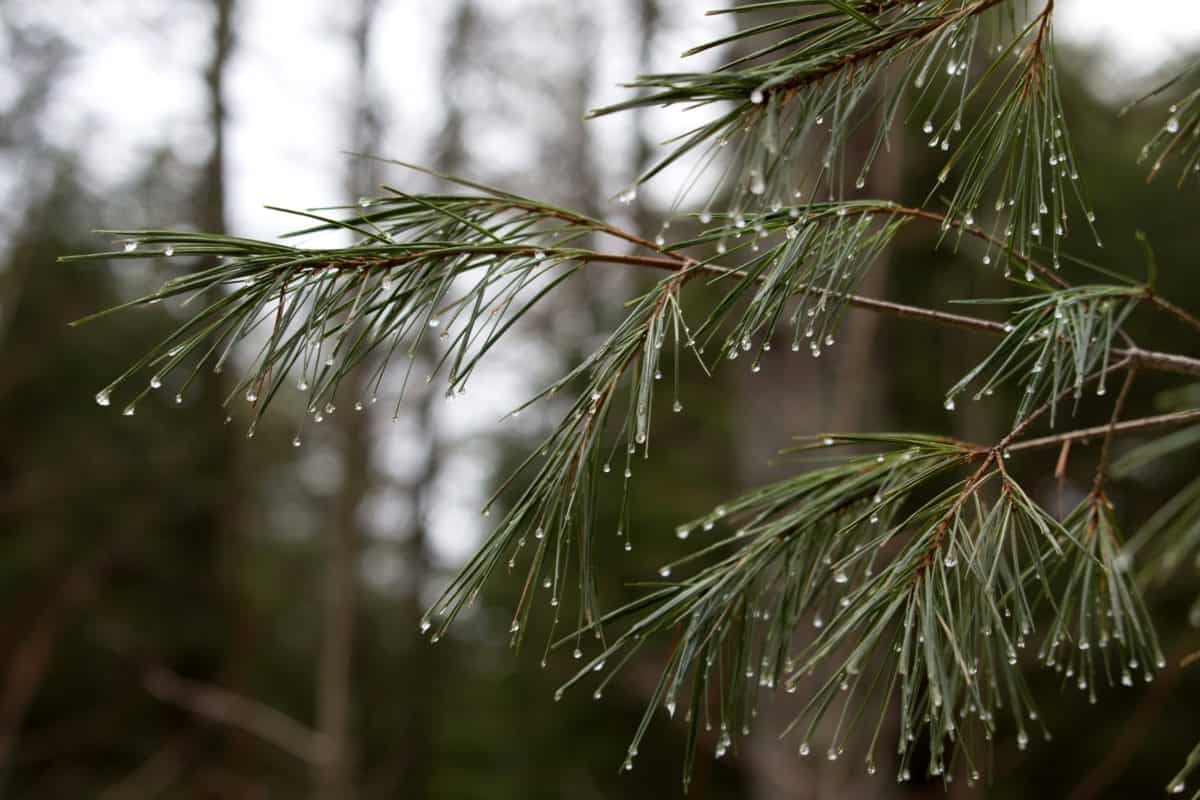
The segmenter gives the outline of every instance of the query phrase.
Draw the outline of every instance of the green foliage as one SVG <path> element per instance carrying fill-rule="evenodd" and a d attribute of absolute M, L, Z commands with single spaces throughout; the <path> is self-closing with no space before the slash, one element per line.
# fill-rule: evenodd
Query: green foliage
<path fill-rule="evenodd" d="M 67 257 L 63 260 L 195 257 L 218 262 L 167 282 L 156 292 L 114 310 L 205 294 L 213 298 L 192 318 L 100 392 L 96 400 L 106 406 L 114 388 L 136 374 L 150 371 L 149 384 L 126 407 L 126 413 L 170 372 L 184 366 L 194 377 L 202 367 L 223 368 L 235 343 L 262 335 L 256 358 L 234 393 L 243 393 L 260 417 L 292 372 L 313 416 L 332 406 L 339 385 L 354 366 L 375 351 L 385 355 L 369 383 L 377 389 L 394 354 L 413 358 L 423 338 L 434 335 L 447 343 L 446 353 L 432 373 L 447 371 L 448 393 L 462 392 L 476 364 L 536 301 L 550 292 L 592 253 L 576 244 L 603 227 L 598 221 L 496 190 L 455 196 L 412 195 L 390 188 L 387 196 L 364 200 L 336 220 L 310 212 L 292 212 L 319 222 L 290 236 L 346 231 L 358 240 L 350 247 L 315 249 L 233 237 L 166 231 L 106 231 L 123 245 L 118 251 Z M 470 286 L 460 291 L 460 278 L 470 278 Z"/>
<path fill-rule="evenodd" d="M 1200 767 L 1200 744 L 1190 754 L 1185 765 L 1167 786 L 1166 790 L 1169 794 L 1176 795 L 1183 794 L 1186 789 L 1186 782 L 1190 774 Z M 1200 788 L 1191 794 L 1191 800 L 1197 800 L 1200 796 Z"/>
<path fill-rule="evenodd" d="M 1113 342 L 1143 293 L 1140 289 L 1101 285 L 1076 287 L 1042 294 L 1020 302 L 1005 325 L 1005 336 L 986 358 L 946 392 L 946 407 L 952 410 L 955 397 L 979 378 L 987 376 L 973 398 L 979 400 L 1007 381 L 1018 383 L 1023 389 L 1014 424 L 1019 423 L 1038 407 L 1068 392 L 1077 403 L 1082 397 L 1085 380 L 1098 371 L 1097 396 L 1104 396 L 1107 392 L 1105 377 L 1110 366 Z M 1053 423 L 1057 404 L 1051 404 L 1050 411 Z"/>
<path fill-rule="evenodd" d="M 638 178 L 645 182 L 685 155 L 699 150 L 700 168 L 722 173 L 705 207 L 727 197 L 732 220 L 765 209 L 776 210 L 801 198 L 843 198 L 850 186 L 863 190 L 870 169 L 904 115 L 923 114 L 930 147 L 950 153 L 938 178 L 938 194 L 953 173 L 958 183 L 948 200 L 944 232 L 956 217 L 971 225 L 984 208 L 994 206 L 999 260 L 1030 257 L 1035 245 L 1046 244 L 1057 258 L 1061 239 L 1070 232 L 1070 205 L 1083 206 L 1075 160 L 1064 125 L 1055 69 L 1045 53 L 1053 46 L 1050 6 L 1025 23 L 1020 9 L 1025 3 L 993 0 L 938 0 L 924 3 L 824 2 L 752 3 L 717 12 L 744 14 L 766 9 L 795 8 L 799 13 L 747 28 L 687 51 L 684 56 L 735 43 L 749 51 L 712 72 L 648 75 L 629 85 L 648 93 L 593 112 L 596 116 L 650 106 L 720 107 L 716 117 L 679 138 L 667 155 Z M 847 144 L 866 124 L 878 128 L 874 141 L 862 163 L 847 164 Z M 1080 225 L 1090 228 L 1095 215 L 1083 210 Z M 682 202 L 693 185 L 689 180 L 676 202 Z"/>
<path fill-rule="evenodd" d="M 1181 162 L 1179 182 L 1181 187 L 1189 176 L 1200 171 L 1200 99 L 1200 88 L 1187 93 L 1169 106 L 1167 119 L 1142 150 L 1139 157 L 1139 163 L 1152 160 L 1150 174 L 1152 178 L 1159 173 L 1168 159 Z M 1171 90 L 1178 84 L 1194 78 L 1200 70 L 1200 62 L 1192 64 L 1164 84 L 1140 99 L 1138 103 Z"/>

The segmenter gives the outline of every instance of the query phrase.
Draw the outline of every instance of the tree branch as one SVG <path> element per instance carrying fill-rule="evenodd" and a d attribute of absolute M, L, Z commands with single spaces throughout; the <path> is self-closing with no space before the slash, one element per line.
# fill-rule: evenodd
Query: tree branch
<path fill-rule="evenodd" d="M 1006 326 L 1002 323 L 971 316 L 956 314 L 845 293 L 834 292 L 818 287 L 799 285 L 798 289 L 812 291 L 845 300 L 850 306 L 907 319 L 913 319 L 940 325 L 1000 335 L 1007 333 Z M 647 256 L 598 253 L 581 257 L 588 262 L 636 265 L 670 271 L 684 271 L 710 275 L 716 278 L 746 278 L 746 272 L 699 261 L 685 256 Z M 1200 359 L 1164 352 L 1147 350 L 1135 346 L 1111 351 L 1117 359 L 1129 359 L 1142 369 L 1200 377 Z"/>
<path fill-rule="evenodd" d="M 1164 312 L 1169 314 L 1194 330 L 1200 333 L 1200 320 L 1180 307 L 1150 291 L 1147 296 L 1147 300 L 1153 306 Z"/>
<path fill-rule="evenodd" d="M 1136 375 L 1136 365 L 1131 365 L 1113 407 L 1108 428 L 1105 434 L 1093 484 L 1093 493 L 1097 495 L 1101 493 L 1108 468 L 1112 441 L 1114 437 L 1115 430 L 1123 410 Z"/>
<path fill-rule="evenodd" d="M 1200 409 L 1190 409 L 1184 411 L 1176 412 L 1087 428 L 1058 434 L 1020 441 L 1008 446 L 1007 451 L 1015 452 L 1059 445 L 1066 441 L 1080 441 L 1107 434 L 1111 431 L 1113 435 L 1154 429 L 1164 427 L 1174 427 L 1200 421 Z"/>
<path fill-rule="evenodd" d="M 187 680 L 164 667 L 155 667 L 147 671 L 144 681 L 145 688 L 153 696 L 163 702 L 177 706 L 197 716 L 244 730 L 306 762 L 319 763 L 328 758 L 328 741 L 325 737 L 285 714 L 264 704 L 221 688 Z"/>

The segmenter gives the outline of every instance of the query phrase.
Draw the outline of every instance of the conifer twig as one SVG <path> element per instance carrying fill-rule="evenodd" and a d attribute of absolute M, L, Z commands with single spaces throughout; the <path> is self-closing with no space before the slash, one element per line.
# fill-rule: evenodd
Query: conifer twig
<path fill-rule="evenodd" d="M 1115 435 L 1185 425 L 1200 420 L 1200 409 L 1189 409 L 1182 411 L 1139 418 L 1113 424 L 1108 424 L 1014 442 L 1007 447 L 1008 452 L 1016 452 L 1060 445 L 1065 441 L 1082 441 L 1104 435 L 1110 431 Z"/>

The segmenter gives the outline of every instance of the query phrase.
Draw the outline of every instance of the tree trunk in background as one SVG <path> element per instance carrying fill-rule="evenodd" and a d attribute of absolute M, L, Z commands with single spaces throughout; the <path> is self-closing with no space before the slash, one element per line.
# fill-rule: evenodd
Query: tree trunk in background
<path fill-rule="evenodd" d="M 880 385 L 871 367 L 878 322 L 876 316 L 851 310 L 836 335 L 838 340 L 819 360 L 790 350 L 790 339 L 775 342 L 771 352 L 762 359 L 762 372 L 754 374 L 740 361 L 734 363 L 740 410 L 740 475 L 746 486 L 758 486 L 782 476 L 769 463 L 794 435 L 812 434 L 825 430 L 861 430 L 880 416 Z M 894 784 L 869 776 L 852 745 L 842 759 L 833 763 L 822 756 L 799 757 L 797 737 L 779 738 L 802 706 L 804 700 L 780 695 L 781 703 L 764 698 L 743 755 L 753 797 L 764 800 L 786 797 L 813 800 L 894 797 Z M 862 196 L 895 196 L 899 172 L 895 152 L 875 162 Z M 868 125 L 848 143 L 847 162 L 858 165 L 870 150 L 875 129 Z M 865 294 L 877 294 L 887 282 L 886 255 L 869 272 L 862 287 Z M 738 23 L 747 26 L 765 19 L 739 14 Z M 888 769 L 886 746 L 877 751 L 883 773 Z M 798 651 L 806 644 L 807 632 L 801 631 L 794 646 Z M 805 683 L 810 686 L 820 679 L 819 673 Z"/>
<path fill-rule="evenodd" d="M 371 370 L 369 358 L 352 369 L 342 382 L 343 407 L 331 419 L 336 432 L 335 443 L 341 463 L 341 484 L 333 500 L 325 533 L 324 611 L 317 689 L 317 730 L 325 736 L 329 746 L 326 758 L 314 766 L 315 797 L 325 800 L 347 800 L 355 794 L 355 753 L 351 714 L 354 704 L 353 656 L 359 591 L 359 564 L 364 536 L 358 513 L 372 483 L 370 419 L 367 413 L 352 409 L 353 402 L 366 403 L 367 384 Z M 371 33 L 381 0 L 359 0 L 350 28 L 350 45 L 354 62 L 351 90 L 355 99 L 350 137 L 352 151 L 372 154 L 380 143 L 380 127 L 370 86 Z M 376 183 L 373 161 L 351 158 L 347 176 L 347 195 L 352 199 Z"/>
<path fill-rule="evenodd" d="M 662 14 L 660 0 L 638 0 L 637 7 L 639 31 L 638 54 L 638 74 L 653 73 L 654 40 L 661 26 Z M 636 138 L 635 171 L 634 179 L 650 166 L 656 151 L 656 147 L 648 130 L 647 119 L 650 109 L 638 108 L 633 112 Z M 653 224 L 653 217 L 645 197 L 639 194 L 639 200 L 634 204 L 635 232 L 643 236 L 650 236 L 649 229 Z"/>
<path fill-rule="evenodd" d="M 221 584 L 226 629 L 223 659 L 217 682 L 233 691 L 240 691 L 247 681 L 255 640 L 254 617 L 242 587 L 243 561 L 242 523 L 244 514 L 241 466 L 241 436 L 233 423 L 222 427 L 206 455 L 218 464 L 211 472 L 218 477 L 208 501 L 212 516 L 211 527 L 215 560 L 214 579 Z M 196 191 L 195 223 L 200 230 L 222 233 L 227 231 L 227 208 L 225 136 L 228 117 L 225 95 L 228 71 L 235 50 L 234 19 L 237 8 L 236 0 L 211 0 L 210 56 L 203 73 L 211 147 L 201 170 Z M 222 406 L 236 380 L 226 371 L 218 373 L 206 369 L 201 376 L 201 406 L 211 413 L 224 413 Z M 226 743 L 224 759 L 232 759 L 236 752 L 255 748 L 259 744 L 243 733 L 231 729 L 223 733 Z"/>
<path fill-rule="evenodd" d="M 197 221 L 205 231 L 223 232 L 226 228 L 225 145 L 224 135 L 227 113 L 224 96 L 225 77 L 234 48 L 233 23 L 235 0 L 212 0 L 213 17 L 212 38 L 212 51 L 204 76 L 208 108 L 208 120 L 212 142 L 208 158 L 205 163 L 198 193 Z"/>

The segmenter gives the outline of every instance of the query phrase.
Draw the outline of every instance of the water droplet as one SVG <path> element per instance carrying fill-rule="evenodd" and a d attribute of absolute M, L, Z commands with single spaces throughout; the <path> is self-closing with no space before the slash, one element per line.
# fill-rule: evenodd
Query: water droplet
<path fill-rule="evenodd" d="M 943 405 L 946 411 L 951 411 L 955 410 L 956 406 L 955 401 L 953 397 L 947 397 Z"/>
<path fill-rule="evenodd" d="M 838 570 L 833 577 L 834 582 L 838 584 L 844 584 L 848 583 L 849 579 L 848 575 L 842 570 Z"/>
<path fill-rule="evenodd" d="M 109 389 L 106 388 L 96 393 L 95 398 L 95 402 L 100 406 L 105 407 L 109 406 L 111 402 Z"/>
<path fill-rule="evenodd" d="M 132 403 L 126 407 L 122 412 L 122 415 L 128 417 L 134 415 L 135 411 L 135 407 Z"/>
<path fill-rule="evenodd" d="M 680 401 L 676 400 L 672 406 L 673 412 L 678 413 L 682 411 L 683 409 L 682 403 Z"/>
<path fill-rule="evenodd" d="M 659 575 L 665 578 L 670 576 L 671 572 L 671 568 L 668 566 L 662 566 L 658 571 Z"/>
<path fill-rule="evenodd" d="M 754 104 L 762 104 L 764 101 L 764 92 L 760 89 L 756 88 L 750 92 L 750 101 Z"/>
<path fill-rule="evenodd" d="M 1179 780 L 1172 783 L 1168 788 L 1168 792 L 1171 794 L 1179 794 L 1183 793 L 1186 787 L 1184 780 Z"/>
<path fill-rule="evenodd" d="M 124 243 L 123 250 L 124 252 L 129 253 L 134 252 L 138 246 L 138 242 L 134 240 L 129 240 Z"/>
<path fill-rule="evenodd" d="M 1169 133 L 1173 134 L 1178 132 L 1180 128 L 1180 123 L 1177 117 L 1171 117 L 1167 122 L 1164 129 Z"/>
<path fill-rule="evenodd" d="M 164 248 L 163 253 L 164 257 L 170 257 L 174 255 L 175 251 L 175 247 L 173 245 L 169 245 Z"/>
<path fill-rule="evenodd" d="M 248 389 L 245 396 L 248 402 L 253 403 L 257 401 L 258 397 L 257 393 L 253 387 Z"/>
<path fill-rule="evenodd" d="M 430 328 L 437 328 L 440 324 L 440 319 L 436 318 L 430 318 L 428 324 Z"/>
<path fill-rule="evenodd" d="M 699 214 L 699 222 L 706 225 L 711 223 L 712 219 L 712 214 L 707 210 Z"/>
<path fill-rule="evenodd" d="M 619 195 L 618 196 L 618 200 L 621 204 L 628 205 L 634 202 L 637 198 L 637 191 L 636 187 L 631 187 Z"/>
<path fill-rule="evenodd" d="M 803 742 L 799 747 L 799 754 L 802 756 L 808 756 L 811 752 L 810 746 L 807 742 Z"/>

